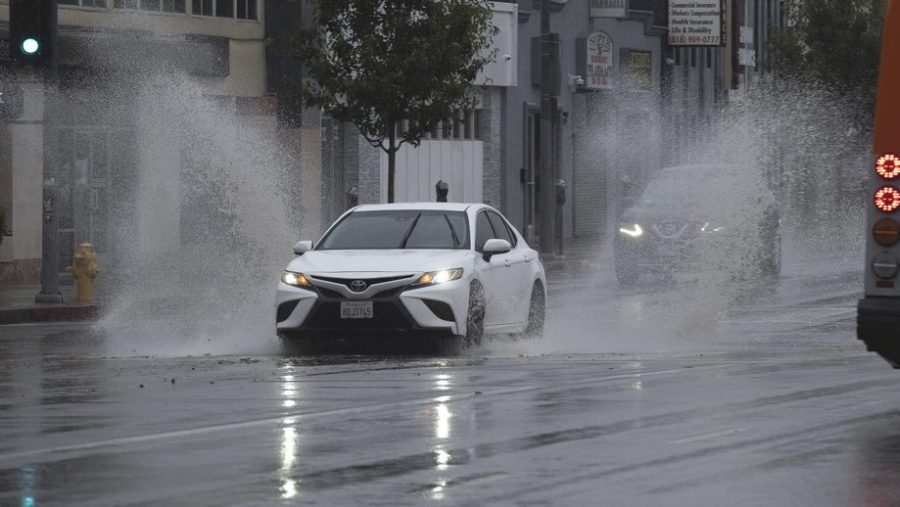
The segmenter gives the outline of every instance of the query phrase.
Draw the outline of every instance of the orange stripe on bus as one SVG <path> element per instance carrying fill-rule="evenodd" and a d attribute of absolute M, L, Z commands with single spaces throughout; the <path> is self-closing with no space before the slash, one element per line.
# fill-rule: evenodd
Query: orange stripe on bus
<path fill-rule="evenodd" d="M 879 155 L 887 153 L 900 153 L 900 0 L 894 0 L 889 2 L 883 37 L 880 66 L 879 84 L 878 88 L 873 149 L 875 153 Z"/>

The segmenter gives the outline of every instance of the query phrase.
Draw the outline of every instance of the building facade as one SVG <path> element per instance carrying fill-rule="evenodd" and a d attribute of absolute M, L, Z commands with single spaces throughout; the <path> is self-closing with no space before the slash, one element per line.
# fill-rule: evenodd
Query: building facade
<path fill-rule="evenodd" d="M 564 183 L 565 202 L 560 205 L 562 214 L 561 231 L 564 238 L 576 236 L 602 241 L 621 206 L 631 197 L 630 191 L 659 165 L 659 117 L 661 81 L 660 69 L 665 33 L 662 12 L 663 2 L 570 0 L 555 4 L 550 15 L 550 32 L 559 34 L 559 72 L 554 77 L 559 99 L 554 131 L 551 135 L 555 147 L 553 156 L 557 172 L 554 178 L 541 166 L 540 55 L 540 1 L 519 2 L 520 64 L 519 69 L 520 85 L 505 96 L 504 151 L 506 158 L 504 177 L 504 209 L 515 225 L 534 242 L 541 234 L 541 214 L 557 210 L 542 210 L 539 195 L 544 182 Z"/>
<path fill-rule="evenodd" d="M 450 184 L 449 200 L 485 202 L 501 209 L 532 242 L 539 238 L 541 217 L 539 193 L 542 182 L 565 183 L 565 202 L 561 204 L 562 236 L 603 237 L 622 193 L 620 188 L 643 177 L 659 164 L 658 142 L 662 55 L 665 31 L 664 1 L 613 2 L 614 8 L 598 8 L 596 0 L 571 0 L 552 3 L 551 31 L 560 35 L 554 80 L 558 89 L 558 106 L 552 136 L 556 175 L 548 176 L 549 168 L 540 168 L 540 73 L 540 0 L 494 1 L 494 24 L 500 30 L 493 43 L 497 61 L 474 84 L 481 99 L 476 108 L 446 122 L 416 149 L 406 148 L 398 154 L 396 197 L 399 201 L 434 200 L 434 184 L 440 179 Z M 325 201 L 334 203 L 327 215 L 331 220 L 352 204 L 384 202 L 387 157 L 367 145 L 350 126 L 326 120 L 323 171 L 333 191 Z M 597 38 L 601 34 L 610 42 L 603 55 L 608 61 L 591 65 L 591 71 L 608 73 L 604 82 L 591 83 L 587 75 L 589 54 L 597 59 Z M 619 144 L 611 141 L 630 138 L 636 141 Z"/>
<path fill-rule="evenodd" d="M 276 132 L 276 116 L 266 77 L 266 1 L 256 0 L 59 0 L 58 17 L 57 78 L 46 86 L 28 72 L 11 70 L 8 52 L 0 51 L 1 79 L 12 80 L 25 96 L 23 115 L 0 124 L 0 205 L 6 212 L 7 226 L 13 233 L 0 244 L 0 283 L 36 283 L 41 263 L 42 216 L 50 210 L 59 217 L 60 272 L 68 265 L 77 243 L 92 242 L 102 261 L 113 270 L 140 257 L 160 257 L 178 249 L 186 240 L 209 233 L 204 220 L 234 219 L 235 210 L 221 210 L 218 217 L 205 203 L 226 199 L 227 190 L 195 176 L 201 172 L 225 171 L 220 160 L 249 164 L 252 158 L 239 156 L 244 147 L 260 143 L 264 132 Z M 8 37 L 9 5 L 0 0 L 0 41 Z M 56 199 L 42 204 L 42 186 L 52 184 Z M 231 185 L 241 182 L 233 174 Z"/>

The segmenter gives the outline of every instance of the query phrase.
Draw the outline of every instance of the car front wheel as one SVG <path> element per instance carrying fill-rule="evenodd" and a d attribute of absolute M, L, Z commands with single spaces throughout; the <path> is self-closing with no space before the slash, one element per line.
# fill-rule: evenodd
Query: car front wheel
<path fill-rule="evenodd" d="M 543 337 L 545 318 L 545 296 L 543 287 L 540 282 L 536 282 L 533 288 L 530 301 L 528 318 L 524 334 L 528 338 L 539 338 Z"/>
<path fill-rule="evenodd" d="M 470 284 L 469 302 L 467 315 L 465 335 L 461 336 L 462 342 L 462 346 L 465 348 L 477 346 L 481 344 L 484 331 L 485 299 L 482 286 L 477 281 Z"/>

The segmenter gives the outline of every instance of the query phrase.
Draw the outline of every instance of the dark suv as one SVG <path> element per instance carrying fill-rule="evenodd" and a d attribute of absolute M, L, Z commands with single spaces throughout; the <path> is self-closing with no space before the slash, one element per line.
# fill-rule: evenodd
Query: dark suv
<path fill-rule="evenodd" d="M 773 194 L 769 191 L 760 175 L 737 166 L 717 165 L 694 165 L 664 168 L 645 188 L 633 206 L 623 213 L 615 232 L 615 270 L 620 285 L 631 285 L 642 275 L 670 275 L 676 273 L 700 273 L 714 271 L 740 276 L 766 275 L 777 277 L 781 268 L 781 254 L 780 221 Z"/>

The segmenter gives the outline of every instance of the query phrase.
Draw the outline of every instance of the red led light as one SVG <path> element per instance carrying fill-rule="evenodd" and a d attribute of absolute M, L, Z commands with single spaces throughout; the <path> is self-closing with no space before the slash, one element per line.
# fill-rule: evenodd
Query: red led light
<path fill-rule="evenodd" d="M 900 176 L 900 157 L 893 154 L 885 154 L 876 161 L 876 171 L 879 176 L 887 180 L 892 180 Z"/>
<path fill-rule="evenodd" d="M 900 208 L 900 190 L 892 186 L 885 186 L 878 189 L 875 194 L 875 204 L 878 209 L 884 212 L 893 212 Z"/>

